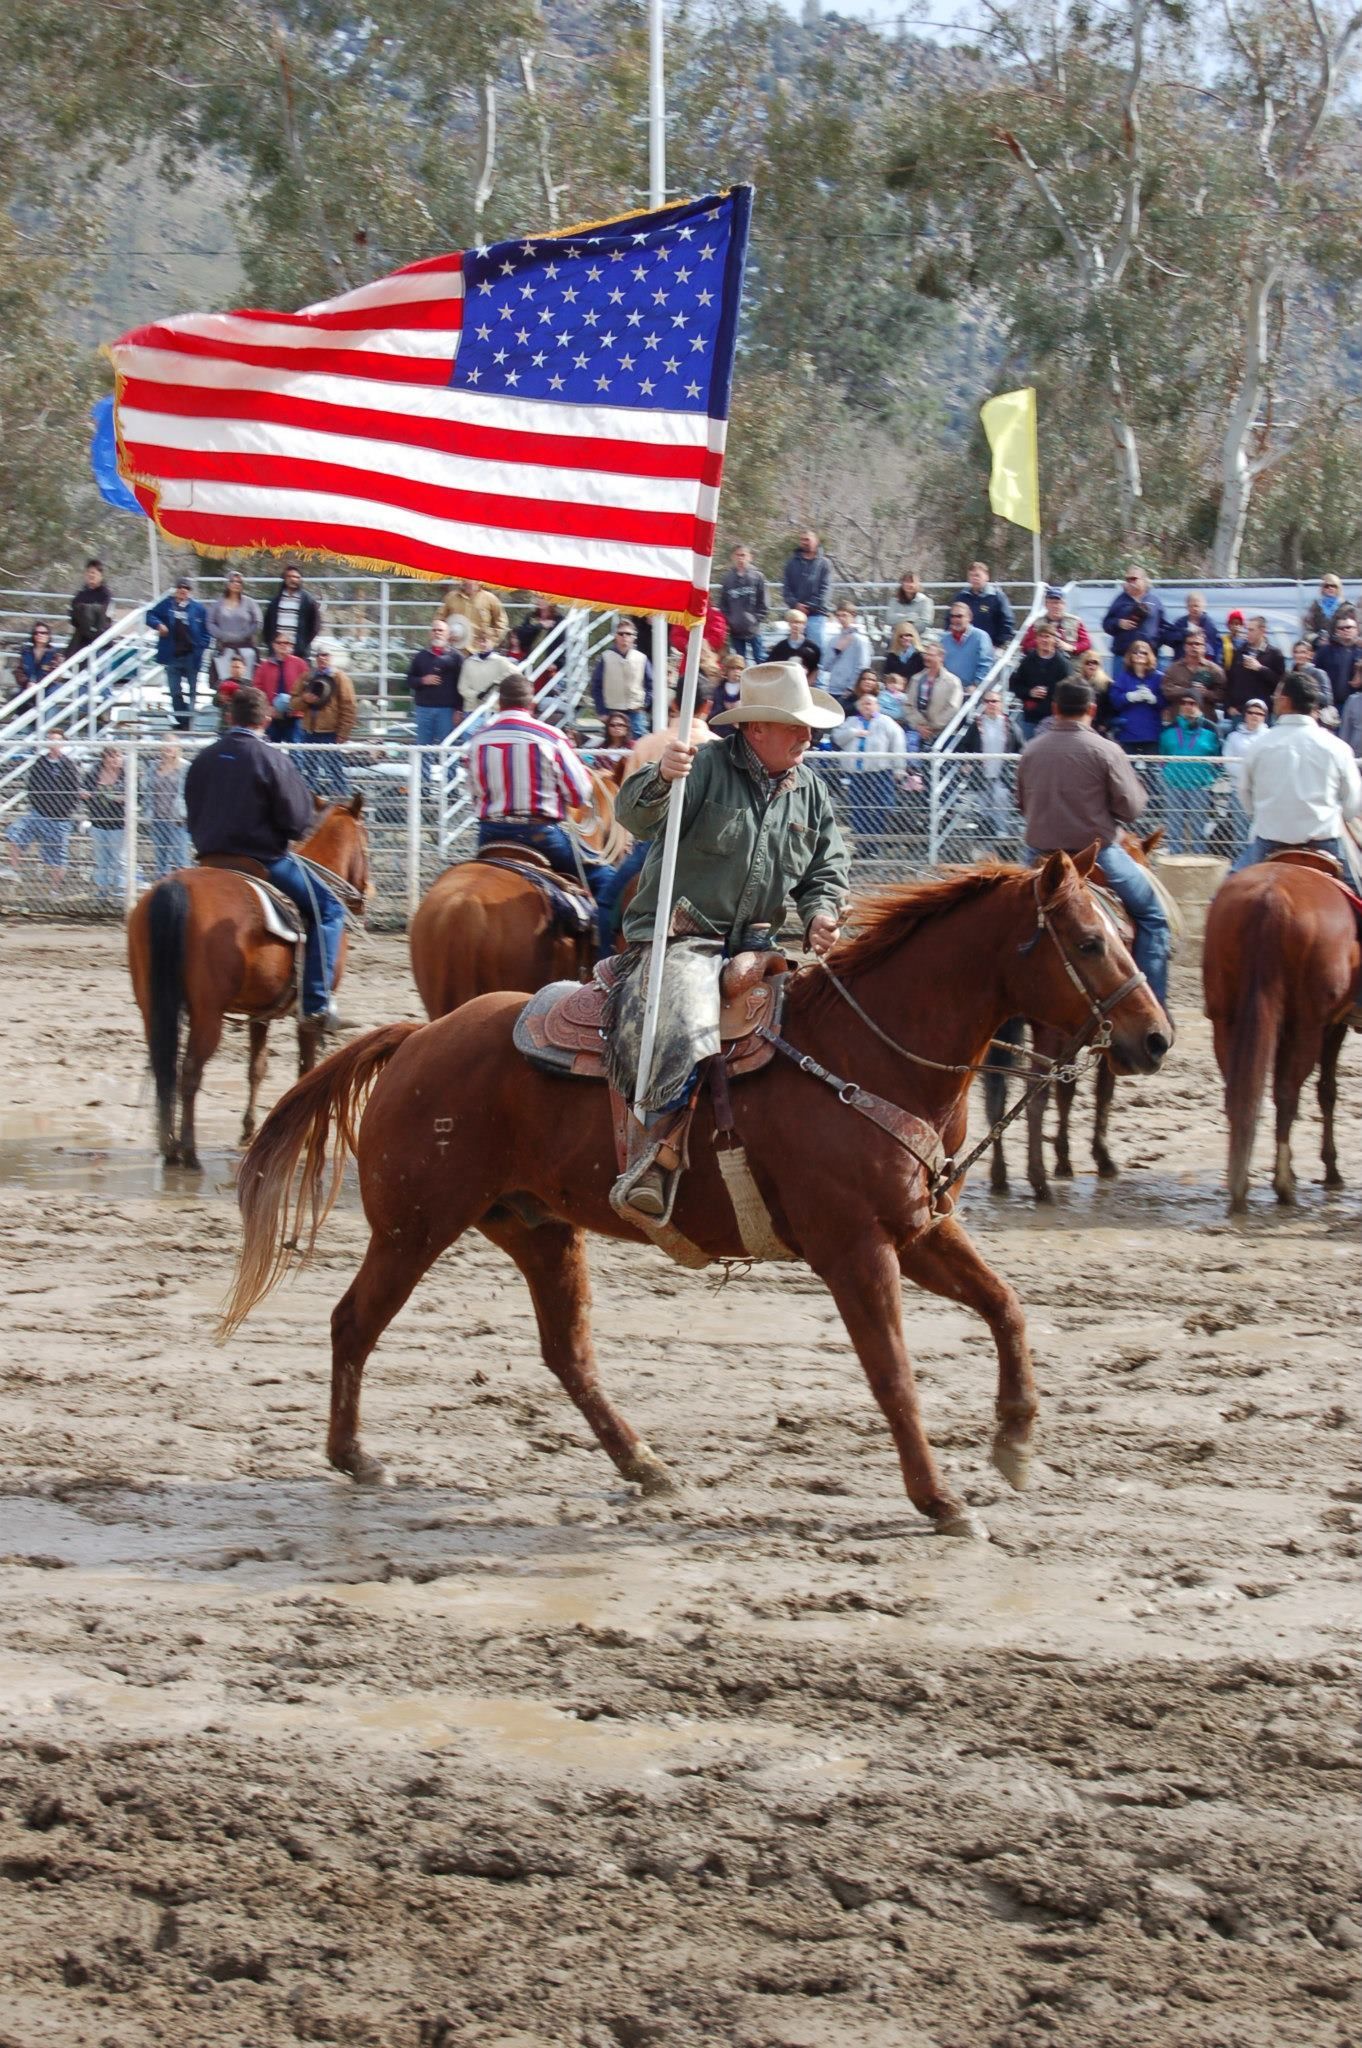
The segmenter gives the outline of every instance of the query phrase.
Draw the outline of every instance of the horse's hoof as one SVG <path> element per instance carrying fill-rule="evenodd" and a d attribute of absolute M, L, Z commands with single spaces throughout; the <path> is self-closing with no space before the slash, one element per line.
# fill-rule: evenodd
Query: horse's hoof
<path fill-rule="evenodd" d="M 1000 1196 L 1008 1194 L 1009 1189 L 1009 1182 L 1006 1174 L 999 1175 L 995 1173 L 990 1176 L 990 1192 Z"/>
<path fill-rule="evenodd" d="M 1118 1168 L 1114 1160 L 1109 1157 L 1099 1157 L 1096 1162 L 1096 1171 L 1099 1178 L 1105 1180 L 1118 1178 Z"/>
<path fill-rule="evenodd" d="M 997 1434 L 993 1439 L 990 1455 L 993 1466 L 1014 1490 L 1023 1491 L 1029 1486 L 1032 1461 L 1030 1448 Z"/>
<path fill-rule="evenodd" d="M 1054 1178 L 1071 1181 L 1075 1176 L 1071 1161 L 1067 1157 L 1057 1160 L 1054 1169 Z"/>
<path fill-rule="evenodd" d="M 678 1483 L 661 1459 L 644 1445 L 629 1460 L 621 1469 L 623 1478 L 639 1485 L 644 1497 L 655 1497 L 674 1494 L 681 1490 Z"/>
<path fill-rule="evenodd" d="M 960 1507 L 935 1520 L 932 1531 L 939 1535 L 966 1539 L 971 1541 L 985 1543 L 990 1540 L 988 1531 L 981 1518 L 968 1508 Z"/>
<path fill-rule="evenodd" d="M 1297 1201 L 1297 1192 L 1294 1182 L 1287 1184 L 1274 1182 L 1274 1191 L 1278 1204 L 1284 1206 L 1295 1206 Z"/>
<path fill-rule="evenodd" d="M 336 1469 L 348 1475 L 357 1486 L 371 1487 L 381 1485 L 385 1478 L 385 1468 L 380 1460 L 363 1450 L 358 1444 L 350 1449 L 331 1456 L 330 1461 Z"/>
<path fill-rule="evenodd" d="M 1326 1171 L 1323 1178 L 1323 1186 L 1329 1190 L 1335 1190 L 1342 1189 L 1345 1185 L 1343 1177 L 1336 1168 Z"/>
<path fill-rule="evenodd" d="M 181 1152 L 178 1163 L 185 1170 L 191 1172 L 199 1172 L 203 1170 L 201 1161 L 195 1152 Z"/>
<path fill-rule="evenodd" d="M 1051 1204 L 1054 1199 L 1052 1191 L 1047 1183 L 1036 1184 L 1032 1183 L 1032 1189 L 1033 1197 L 1038 1204 Z"/>

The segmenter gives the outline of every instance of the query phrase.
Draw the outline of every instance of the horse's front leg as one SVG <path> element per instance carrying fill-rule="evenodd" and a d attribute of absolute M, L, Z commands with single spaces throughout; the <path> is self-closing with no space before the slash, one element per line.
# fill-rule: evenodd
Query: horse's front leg
<path fill-rule="evenodd" d="M 899 1257 L 886 1235 L 874 1233 L 815 1269 L 831 1291 L 873 1392 L 889 1425 L 900 1460 L 906 1490 L 913 1505 L 933 1522 L 938 1533 L 979 1538 L 988 1536 L 983 1524 L 942 1484 L 923 1423 L 915 1380 L 903 1333 Z"/>
<path fill-rule="evenodd" d="M 1103 1057 L 1096 1067 L 1095 1089 L 1096 1101 L 1095 1105 L 1092 1150 L 1098 1177 L 1105 1179 L 1118 1177 L 1118 1169 L 1107 1143 L 1110 1114 L 1116 1088 L 1116 1074 L 1109 1061 Z"/>
<path fill-rule="evenodd" d="M 903 1275 L 923 1288 L 974 1310 L 987 1322 L 995 1340 L 999 1364 L 996 1428 L 991 1449 L 992 1463 L 1015 1489 L 1025 1488 L 1029 1478 L 1032 1439 L 1039 1406 L 1023 1310 L 1015 1290 L 992 1271 L 955 1218 L 946 1218 L 927 1234 L 911 1242 L 899 1255 Z"/>
<path fill-rule="evenodd" d="M 267 1067 L 267 1023 L 251 1019 L 248 1028 L 248 1099 L 244 1116 L 240 1141 L 243 1146 L 248 1145 L 254 1136 L 259 1093 Z"/>
<path fill-rule="evenodd" d="M 1055 1084 L 1057 1111 L 1057 1126 L 1055 1144 L 1055 1178 L 1070 1180 L 1074 1178 L 1070 1141 L 1072 1113 L 1076 1092 L 1076 1081 L 1062 1081 Z"/>

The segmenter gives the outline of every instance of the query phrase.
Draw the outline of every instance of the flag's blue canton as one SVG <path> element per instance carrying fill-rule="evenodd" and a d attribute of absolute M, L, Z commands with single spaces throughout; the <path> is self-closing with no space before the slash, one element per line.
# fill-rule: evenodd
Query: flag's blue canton
<path fill-rule="evenodd" d="M 451 382 L 480 393 L 574 404 L 707 413 L 723 323 L 723 296 L 733 219 L 732 203 L 721 201 L 686 210 L 640 217 L 561 239 L 533 237 L 469 251 L 465 258 L 464 320 Z M 727 365 L 719 364 L 719 387 L 726 394 Z"/>

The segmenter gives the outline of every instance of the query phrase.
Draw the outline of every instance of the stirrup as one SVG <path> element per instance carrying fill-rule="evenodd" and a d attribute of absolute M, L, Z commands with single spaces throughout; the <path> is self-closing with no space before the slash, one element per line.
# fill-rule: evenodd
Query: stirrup
<path fill-rule="evenodd" d="M 626 1205 L 641 1215 L 657 1220 L 664 1218 L 670 1206 L 669 1175 L 659 1166 L 653 1165 L 640 1175 L 625 1196 Z"/>

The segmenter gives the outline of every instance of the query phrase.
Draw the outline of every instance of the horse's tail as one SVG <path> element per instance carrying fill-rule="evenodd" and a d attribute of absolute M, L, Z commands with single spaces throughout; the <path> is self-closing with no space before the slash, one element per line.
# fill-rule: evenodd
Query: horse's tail
<path fill-rule="evenodd" d="M 1245 979 L 1236 1003 L 1231 1035 L 1225 1102 L 1229 1128 L 1228 1183 L 1232 1209 L 1242 1209 L 1246 1203 L 1251 1155 L 1269 1073 L 1274 1063 L 1282 1029 L 1285 993 L 1282 979 L 1283 943 L 1289 917 L 1289 908 L 1275 892 L 1262 894 L 1247 917 L 1241 939 L 1241 958 L 1245 965 Z"/>
<path fill-rule="evenodd" d="M 190 895 L 183 880 L 169 877 L 154 888 L 148 902 L 148 1049 L 162 1123 L 173 1113 L 179 1054 L 179 1022 L 184 1003 L 184 965 Z"/>
<path fill-rule="evenodd" d="M 298 1080 L 271 1111 L 239 1165 L 236 1188 L 244 1231 L 233 1284 L 222 1311 L 218 1335 L 227 1337 L 278 1282 L 296 1251 L 304 1264 L 312 1255 L 321 1229 L 339 1194 L 347 1154 L 355 1150 L 359 1117 L 371 1086 L 405 1040 L 423 1025 L 404 1020 L 374 1029 L 347 1043 Z"/>

